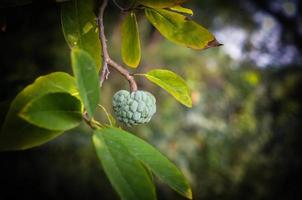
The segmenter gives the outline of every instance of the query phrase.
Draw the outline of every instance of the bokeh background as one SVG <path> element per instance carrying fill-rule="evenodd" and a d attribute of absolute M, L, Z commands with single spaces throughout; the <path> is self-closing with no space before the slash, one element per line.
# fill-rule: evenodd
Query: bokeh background
<path fill-rule="evenodd" d="M 179 104 L 169 94 L 138 76 L 137 80 L 140 88 L 152 92 L 157 98 L 158 111 L 150 124 L 136 127 L 129 130 L 150 142 L 179 166 L 193 187 L 194 199 L 207 200 L 243 200 L 247 199 L 260 200 L 294 200 L 302 199 L 302 153 L 301 149 L 302 135 L 302 100 L 300 95 L 302 86 L 302 61 L 301 57 L 302 43 L 302 2 L 298 0 L 247 0 L 243 1 L 229 0 L 195 0 L 186 5 L 195 11 L 193 18 L 215 33 L 217 38 L 224 46 L 200 52 L 177 46 L 165 40 L 141 15 L 139 23 L 143 50 L 142 64 L 136 72 L 141 73 L 154 68 L 166 68 L 176 72 L 186 79 L 192 90 L 193 108 L 189 109 Z M 96 157 L 90 138 L 89 129 L 84 125 L 75 129 L 42 146 L 25 151 L 0 153 L 0 200 L 21 199 L 96 199 L 113 200 L 118 199 L 103 171 Z M 61 31 L 59 8 L 60 4 L 53 1 L 35 1 L 23 5 L 0 8 L 0 78 L 1 122 L 10 102 L 17 93 L 39 76 L 56 71 L 70 72 L 69 50 Z M 106 31 L 112 57 L 120 62 L 120 24 L 123 16 L 111 2 L 105 16 Z M 102 89 L 102 104 L 110 110 L 111 97 L 118 89 L 128 89 L 127 82 L 112 70 L 109 78 Z M 158 199 L 167 200 L 183 199 L 157 180 Z M 99 115 L 98 119 L 105 120 L 104 116 Z"/>

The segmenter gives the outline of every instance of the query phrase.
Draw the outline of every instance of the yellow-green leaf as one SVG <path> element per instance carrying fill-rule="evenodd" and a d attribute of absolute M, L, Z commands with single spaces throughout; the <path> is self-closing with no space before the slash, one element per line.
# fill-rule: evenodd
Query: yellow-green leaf
<path fill-rule="evenodd" d="M 82 120 L 82 106 L 80 100 L 68 93 L 56 92 L 58 93 L 50 93 L 34 99 L 27 104 L 22 110 L 19 115 L 22 118 L 28 122 L 36 126 L 50 130 L 61 131 L 65 131 L 74 128 L 79 125 Z"/>
<path fill-rule="evenodd" d="M 61 19 L 64 36 L 67 42 L 71 48 L 77 47 L 82 49 L 88 52 L 92 56 L 96 63 L 97 68 L 99 71 L 102 61 L 101 48 L 101 44 L 98 35 L 98 30 L 96 21 L 96 17 L 94 13 L 94 0 L 72 0 L 67 2 L 62 3 L 61 12 Z"/>
<path fill-rule="evenodd" d="M 170 7 L 169 9 L 173 11 L 177 11 L 175 12 L 186 14 L 193 15 L 193 11 L 191 9 L 187 8 L 177 5 L 177 6 Z"/>
<path fill-rule="evenodd" d="M 61 72 L 57 72 L 44 76 L 40 77 L 32 84 L 28 86 L 19 93 L 16 97 L 11 104 L 8 112 L 5 119 L 0 135 L 0 150 L 21 150 L 26 149 L 43 144 L 62 134 L 62 131 L 52 131 L 37 127 L 27 122 L 20 117 L 19 116 L 20 111 L 31 101 L 44 95 L 50 93 L 59 92 L 63 92 L 68 93 L 75 96 L 78 93 L 76 87 L 75 81 L 73 77 L 68 74 Z"/>
<path fill-rule="evenodd" d="M 173 72 L 168 70 L 157 69 L 155 70 L 150 71 L 146 74 L 144 74 L 145 77 L 152 82 L 158 85 L 169 93 L 177 100 L 184 105 L 188 107 L 192 107 L 192 101 L 190 91 L 186 83 L 180 76 Z"/>
<path fill-rule="evenodd" d="M 112 185 L 123 200 L 155 200 L 156 198 L 155 189 L 151 179 L 147 170 L 140 161 L 135 158 L 127 148 L 119 139 L 115 137 L 111 134 L 107 134 L 106 129 L 101 129 L 99 130 L 95 130 L 93 136 L 93 142 L 98 156 L 100 160 L 104 170 L 108 177 Z"/>
<path fill-rule="evenodd" d="M 122 58 L 125 64 L 131 67 L 135 68 L 139 65 L 141 57 L 141 53 L 140 40 L 138 26 L 136 16 L 134 12 L 130 12 L 126 17 L 123 23 L 122 28 L 122 49 L 121 47 Z"/>
<path fill-rule="evenodd" d="M 179 45 L 185 46 L 191 48 L 200 50 L 212 47 L 218 46 L 220 45 L 215 38 L 212 33 L 211 33 L 206 29 L 204 27 L 182 15 L 165 9 L 156 9 L 146 8 L 145 13 L 147 18 L 152 24 L 164 37 L 173 42 Z"/>
<path fill-rule="evenodd" d="M 99 101 L 100 96 L 99 85 L 99 78 L 95 63 L 92 57 L 85 51 L 80 49 L 74 48 L 71 53 L 71 59 L 72 67 L 80 97 L 90 118 L 92 118 L 94 114 L 96 108 Z"/>
<path fill-rule="evenodd" d="M 103 137 L 110 138 L 110 140 L 120 144 L 124 146 L 125 150 L 120 149 L 119 153 L 121 154 L 122 152 L 127 151 L 143 164 L 151 172 L 158 177 L 161 181 L 165 183 L 174 190 L 188 199 L 192 199 L 192 192 L 190 186 L 188 182 L 184 176 L 171 161 L 170 161 L 154 147 L 138 137 L 130 133 L 118 128 L 110 127 L 99 130 L 103 136 Z M 132 176 L 130 177 L 136 178 Z"/>
<path fill-rule="evenodd" d="M 158 8 L 165 8 L 173 6 L 180 5 L 185 2 L 189 0 L 137 0 L 138 3 L 149 7 Z"/>

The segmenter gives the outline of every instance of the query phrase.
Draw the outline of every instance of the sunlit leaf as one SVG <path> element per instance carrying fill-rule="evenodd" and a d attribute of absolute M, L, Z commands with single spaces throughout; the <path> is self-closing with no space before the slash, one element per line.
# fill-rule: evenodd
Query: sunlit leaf
<path fill-rule="evenodd" d="M 135 13 L 134 12 L 130 12 L 126 17 L 123 23 L 122 28 L 122 58 L 125 64 L 126 64 L 131 67 L 135 68 L 139 65 L 141 57 L 141 53 L 140 40 L 138 26 Z"/>
<path fill-rule="evenodd" d="M 100 97 L 99 88 L 99 79 L 98 74 L 95 63 L 92 57 L 85 51 L 80 49 L 74 48 L 72 51 L 71 56 L 71 60 L 73 72 L 76 80 L 77 88 L 78 88 L 79 94 L 87 112 L 90 117 L 93 117 L 96 108 L 99 101 L 99 95 Z"/>
<path fill-rule="evenodd" d="M 187 14 L 192 15 L 193 15 L 193 11 L 191 9 L 183 7 L 178 5 L 178 6 L 169 7 L 170 10 L 175 11 L 179 13 Z"/>
<path fill-rule="evenodd" d="M 106 129 L 103 129 L 94 131 L 93 140 L 94 145 L 98 156 L 105 171 L 111 183 L 122 199 L 127 200 L 152 200 L 156 199 L 154 186 L 150 178 L 148 173 L 142 164 L 132 155 L 124 144 L 117 138 L 111 134 L 107 134 Z"/>
<path fill-rule="evenodd" d="M 212 34 L 206 29 L 197 23 L 178 13 L 177 13 L 163 9 L 148 9 L 150 8 L 144 10 L 147 18 L 152 24 L 164 37 L 173 42 L 179 45 L 185 46 L 194 49 L 199 49 L 199 50 L 208 48 L 218 46 L 220 45 Z"/>
<path fill-rule="evenodd" d="M 191 189 L 187 181 L 180 171 L 179 171 L 175 165 L 164 156 L 155 148 L 141 139 L 121 129 L 110 127 L 112 128 L 106 128 L 101 130 L 104 137 L 106 136 L 112 140 L 125 146 L 126 150 L 130 152 L 133 155 L 140 161 L 152 172 L 162 181 L 167 184 L 173 189 L 182 195 L 192 200 L 192 194 Z M 122 150 L 118 151 L 122 153 Z"/>
<path fill-rule="evenodd" d="M 180 5 L 185 2 L 189 0 L 137 0 L 137 2 L 141 4 L 149 7 L 158 8 L 165 8 L 173 6 Z"/>
<path fill-rule="evenodd" d="M 65 39 L 71 48 L 77 47 L 82 49 L 88 52 L 94 59 L 96 63 L 97 69 L 100 70 L 102 60 L 101 51 L 101 45 L 100 41 L 98 37 L 98 30 L 96 21 L 96 17 L 94 13 L 94 0 L 72 0 L 62 4 L 61 11 L 61 15 L 62 27 Z"/>
<path fill-rule="evenodd" d="M 37 98 L 36 98 L 29 102 L 22 110 L 19 115 L 28 122 L 36 126 L 50 130 L 61 131 L 65 131 L 73 128 L 79 125 L 82 120 L 81 102 L 75 97 L 67 93 L 50 93 Z"/>
<path fill-rule="evenodd" d="M 143 74 L 147 79 L 154 83 L 158 85 L 172 95 L 177 100 L 181 103 L 188 107 L 192 107 L 192 101 L 190 91 L 186 83 L 180 76 L 173 72 L 168 70 L 157 69 L 155 70 L 149 71 L 147 74 Z"/>
<path fill-rule="evenodd" d="M 20 92 L 11 104 L 8 112 L 6 116 L 5 121 L 0 134 L 0 150 L 18 150 L 27 149 L 36 146 L 40 145 L 56 137 L 62 133 L 61 131 L 51 131 L 34 126 L 22 119 L 18 115 L 25 105 L 35 98 L 38 98 L 44 95 L 49 93 L 60 92 L 65 92 L 73 95 L 77 95 L 77 91 L 75 81 L 73 77 L 65 73 L 61 72 L 56 72 L 58 73 L 53 73 L 46 76 L 39 77 L 34 83 L 28 86 Z"/>

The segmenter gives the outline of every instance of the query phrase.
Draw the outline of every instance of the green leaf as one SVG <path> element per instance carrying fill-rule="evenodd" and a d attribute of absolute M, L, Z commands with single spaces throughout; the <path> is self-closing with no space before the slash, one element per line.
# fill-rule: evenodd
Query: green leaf
<path fill-rule="evenodd" d="M 75 48 L 73 48 L 71 54 L 71 60 L 73 72 L 76 80 L 77 87 L 79 91 L 79 94 L 86 110 L 87 110 L 88 116 L 92 118 L 94 114 L 96 108 L 99 101 L 100 94 L 99 91 L 100 86 L 99 85 L 99 78 L 95 63 L 93 59 L 88 53 L 83 50 Z"/>
<path fill-rule="evenodd" d="M 173 72 L 168 70 L 157 69 L 155 70 L 150 71 L 146 74 L 143 74 L 147 79 L 154 83 L 158 85 L 172 95 L 177 100 L 181 103 L 188 107 L 192 107 L 192 101 L 189 88 L 188 87 L 186 83 L 180 76 Z"/>
<path fill-rule="evenodd" d="M 79 125 L 82 120 L 82 113 L 81 102 L 75 97 L 67 93 L 50 93 L 37 98 L 36 98 L 29 102 L 22 110 L 19 115 L 22 118 L 28 122 L 39 127 L 44 128 L 50 130 L 61 131 L 65 131 L 73 128 Z"/>
<path fill-rule="evenodd" d="M 169 8 L 170 10 L 175 11 L 179 13 L 187 14 L 192 15 L 193 15 L 193 11 L 191 9 L 183 7 L 178 5 L 179 6 L 174 6 Z"/>
<path fill-rule="evenodd" d="M 100 130 L 103 135 L 107 137 L 111 140 L 121 144 L 125 146 L 127 151 L 128 151 L 133 155 L 140 161 L 152 172 L 162 181 L 167 184 L 173 189 L 185 197 L 192 199 L 192 194 L 191 189 L 187 181 L 180 171 L 179 171 L 175 165 L 164 156 L 156 149 L 152 146 L 141 139 L 121 129 L 110 127 L 112 128 L 107 128 Z M 119 153 L 124 152 L 124 150 L 120 150 Z"/>
<path fill-rule="evenodd" d="M 75 81 L 73 77 L 68 74 L 61 72 L 57 72 L 44 76 L 40 77 L 32 84 L 28 86 L 19 93 L 16 97 L 11 104 L 8 112 L 5 119 L 0 135 L 0 150 L 18 150 L 27 149 L 32 147 L 37 146 L 49 141 L 58 136 L 63 132 L 59 131 L 51 131 L 37 127 L 27 122 L 21 118 L 18 115 L 25 105 L 26 105 L 35 98 L 38 98 L 44 95 L 49 93 L 60 92 L 64 92 L 68 93 L 72 95 L 77 95 L 77 91 Z"/>
<path fill-rule="evenodd" d="M 123 23 L 122 28 L 122 48 L 121 50 L 122 54 L 122 58 L 125 64 L 131 67 L 135 68 L 139 65 L 141 57 L 140 37 L 139 34 L 138 26 L 135 13 L 134 12 L 130 12 L 126 17 Z"/>
<path fill-rule="evenodd" d="M 61 12 L 61 19 L 64 36 L 71 49 L 72 48 L 77 47 L 82 49 L 88 52 L 92 56 L 95 61 L 98 70 L 99 72 L 102 61 L 101 50 L 101 44 L 98 35 L 98 30 L 96 21 L 96 17 L 94 13 L 94 0 L 73 0 L 68 2 L 62 3 Z"/>
<path fill-rule="evenodd" d="M 187 17 L 177 13 L 163 9 L 149 9 L 145 9 L 145 14 L 147 18 L 152 24 L 164 37 L 173 42 L 179 45 L 185 46 L 189 48 L 196 49 L 200 50 L 212 47 L 218 46 L 220 45 L 212 34 L 206 29 L 192 20 L 188 19 Z"/>
<path fill-rule="evenodd" d="M 158 8 L 165 8 L 173 6 L 180 5 L 185 2 L 189 0 L 137 0 L 138 3 L 149 7 Z"/>
<path fill-rule="evenodd" d="M 120 142 L 120 140 L 115 137 L 111 134 L 106 135 L 106 131 L 100 130 L 94 131 L 93 140 L 94 145 L 98 156 L 105 171 L 111 183 L 122 199 L 127 200 L 152 200 L 156 199 L 154 186 L 150 178 L 148 173 L 144 167 L 128 150 L 125 145 Z"/>

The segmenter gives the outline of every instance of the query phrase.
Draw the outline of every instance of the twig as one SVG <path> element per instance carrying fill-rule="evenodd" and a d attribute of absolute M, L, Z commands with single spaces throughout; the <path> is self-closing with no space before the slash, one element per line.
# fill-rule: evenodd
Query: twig
<path fill-rule="evenodd" d="M 107 49 L 107 43 L 104 31 L 104 25 L 103 20 L 104 12 L 108 2 L 108 0 L 103 0 L 103 2 L 100 8 L 98 18 L 99 33 L 99 37 L 101 41 L 102 45 L 102 50 L 103 64 L 102 71 L 100 79 L 100 85 L 102 86 L 103 83 L 105 79 L 107 79 L 110 72 L 109 71 L 107 61 L 106 59 L 109 57 Z"/>
<path fill-rule="evenodd" d="M 127 70 L 110 58 L 109 58 L 107 62 L 111 66 L 120 73 L 128 80 L 130 87 L 131 92 L 137 91 L 138 88 L 136 82 L 134 78 Z"/>
<path fill-rule="evenodd" d="M 83 114 L 83 118 L 86 123 L 91 129 L 95 129 L 95 128 L 92 122 L 89 118 L 87 113 L 86 110 Z"/>
<path fill-rule="evenodd" d="M 92 129 L 104 128 L 104 126 L 100 123 L 92 118 L 91 120 L 89 117 L 87 111 L 84 111 L 83 115 L 82 113 L 82 116 L 86 124 Z"/>
<path fill-rule="evenodd" d="M 104 12 L 108 2 L 108 0 L 103 0 L 102 4 L 100 8 L 97 21 L 98 21 L 99 31 L 99 38 L 102 44 L 103 65 L 103 67 L 102 72 L 100 78 L 101 86 L 105 80 L 106 79 L 107 79 L 110 72 L 109 73 L 108 65 L 109 65 L 119 72 L 121 74 L 128 80 L 130 87 L 131 92 L 138 90 L 137 89 L 137 85 L 135 80 L 133 76 L 123 67 L 110 58 L 107 48 L 107 40 L 105 35 L 104 26 L 103 15 L 104 17 Z"/>

